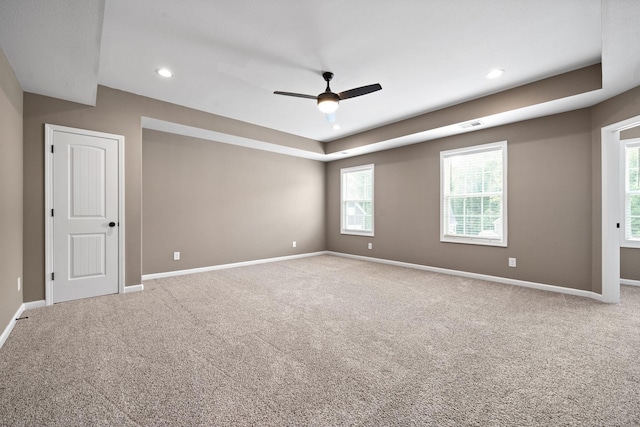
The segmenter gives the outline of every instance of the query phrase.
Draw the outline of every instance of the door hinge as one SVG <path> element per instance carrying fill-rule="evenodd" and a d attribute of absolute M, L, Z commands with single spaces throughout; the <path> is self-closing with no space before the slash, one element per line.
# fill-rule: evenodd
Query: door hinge
<path fill-rule="evenodd" d="M 54 153 L 54 146 L 52 143 L 51 148 L 51 153 Z"/>
<path fill-rule="evenodd" d="M 617 223 L 617 227 L 619 230 L 620 226 L 620 223 Z"/>
<path fill-rule="evenodd" d="M 51 280 L 54 281 L 55 274 L 53 271 L 51 274 Z"/>
<path fill-rule="evenodd" d="M 54 217 L 54 209 L 51 209 L 51 216 Z"/>

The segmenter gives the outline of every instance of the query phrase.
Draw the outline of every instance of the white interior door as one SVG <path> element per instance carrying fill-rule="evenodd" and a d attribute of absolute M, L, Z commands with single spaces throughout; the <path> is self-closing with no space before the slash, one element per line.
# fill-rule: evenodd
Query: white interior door
<path fill-rule="evenodd" d="M 119 157 L 120 142 L 117 136 L 76 129 L 50 126 L 48 134 L 52 147 L 51 176 L 52 236 L 51 249 L 51 290 L 53 303 L 114 293 L 119 291 L 120 264 L 119 259 Z"/>

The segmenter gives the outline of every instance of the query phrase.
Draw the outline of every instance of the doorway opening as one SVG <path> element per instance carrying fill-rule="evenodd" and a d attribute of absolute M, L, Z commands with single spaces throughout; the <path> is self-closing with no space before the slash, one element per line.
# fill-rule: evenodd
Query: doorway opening
<path fill-rule="evenodd" d="M 602 211 L 602 251 L 601 255 L 602 269 L 602 301 L 609 303 L 620 303 L 620 226 L 623 220 L 623 213 L 621 209 L 622 188 L 621 177 L 621 157 L 622 143 L 620 137 L 620 132 L 640 125 L 640 116 L 636 116 L 601 128 L 601 167 L 602 191 L 601 195 Z"/>

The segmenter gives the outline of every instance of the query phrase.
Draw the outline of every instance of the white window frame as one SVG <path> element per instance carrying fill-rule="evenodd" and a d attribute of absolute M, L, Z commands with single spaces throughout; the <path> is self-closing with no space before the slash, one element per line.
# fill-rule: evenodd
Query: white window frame
<path fill-rule="evenodd" d="M 443 242 L 507 247 L 507 226 L 508 222 L 507 209 L 507 169 L 507 140 L 498 142 L 462 148 L 443 151 L 440 152 L 440 241 Z M 502 154 L 503 180 L 501 196 L 502 206 L 502 237 L 498 238 L 486 236 L 460 236 L 447 234 L 448 216 L 445 211 L 449 209 L 446 205 L 446 197 L 445 186 L 449 184 L 445 180 L 445 163 L 446 159 L 459 155 L 466 155 L 490 151 L 500 150 Z"/>
<path fill-rule="evenodd" d="M 623 218 L 623 221 L 621 225 L 621 230 L 622 234 L 620 242 L 621 242 L 620 246 L 630 248 L 640 248 L 640 239 L 629 238 L 627 232 L 627 199 L 629 192 L 627 185 L 628 181 L 627 158 L 626 152 L 628 147 L 640 147 L 640 138 L 635 138 L 637 139 L 624 140 L 621 152 L 621 204 L 622 202 L 621 210 Z"/>
<path fill-rule="evenodd" d="M 367 236 L 374 236 L 374 226 L 375 206 L 374 201 L 375 185 L 375 177 L 374 164 L 365 165 L 347 168 L 342 168 L 340 171 L 341 175 L 340 186 L 340 214 L 341 234 Z M 370 201 L 372 205 L 371 230 L 350 229 L 345 222 L 345 203 L 349 200 L 345 200 L 345 175 L 355 172 L 361 172 L 364 171 L 371 171 L 372 179 L 372 193 Z"/>

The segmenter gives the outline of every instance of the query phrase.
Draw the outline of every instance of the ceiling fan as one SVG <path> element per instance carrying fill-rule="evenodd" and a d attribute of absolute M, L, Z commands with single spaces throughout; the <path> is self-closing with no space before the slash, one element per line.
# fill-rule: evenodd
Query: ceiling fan
<path fill-rule="evenodd" d="M 304 98 L 317 100 L 318 108 L 326 115 L 328 120 L 331 122 L 335 120 L 335 112 L 339 106 L 339 101 L 360 96 L 374 92 L 382 89 L 381 85 L 377 83 L 348 90 L 343 92 L 337 93 L 332 92 L 330 88 L 329 83 L 334 76 L 332 72 L 324 72 L 322 75 L 327 84 L 325 91 L 316 96 L 294 93 L 289 92 L 275 91 L 274 94 Z"/>

